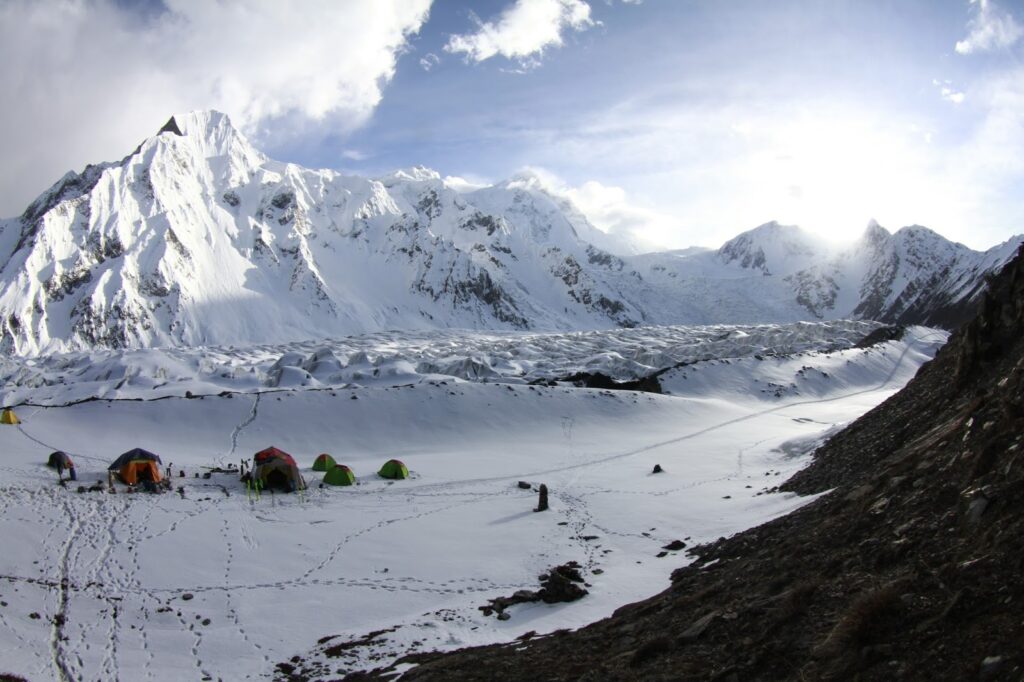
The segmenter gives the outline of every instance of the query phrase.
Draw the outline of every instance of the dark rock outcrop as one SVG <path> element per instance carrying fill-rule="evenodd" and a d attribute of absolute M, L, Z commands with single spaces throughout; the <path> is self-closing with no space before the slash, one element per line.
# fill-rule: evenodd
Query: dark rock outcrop
<path fill-rule="evenodd" d="M 171 116 L 158 132 L 157 135 L 167 132 L 169 132 L 178 136 L 184 136 L 174 116 Z"/>

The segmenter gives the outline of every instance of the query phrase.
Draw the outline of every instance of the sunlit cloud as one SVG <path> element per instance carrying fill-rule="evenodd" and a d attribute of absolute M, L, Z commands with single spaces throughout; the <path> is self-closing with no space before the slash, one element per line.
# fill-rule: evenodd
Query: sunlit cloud
<path fill-rule="evenodd" d="M 461 176 L 449 175 L 444 177 L 443 181 L 446 187 L 459 192 L 468 192 L 483 188 L 491 185 L 491 183 L 484 179 L 471 176 Z"/>
<path fill-rule="evenodd" d="M 495 21 L 483 21 L 474 17 L 477 24 L 476 30 L 472 33 L 452 35 L 444 47 L 444 51 L 455 54 L 463 53 L 468 61 L 480 62 L 499 55 L 512 60 L 520 61 L 526 69 L 535 67 L 539 63 L 538 58 L 546 49 L 563 46 L 564 42 L 563 34 L 568 31 L 582 31 L 594 26 L 590 6 L 581 0 L 517 0 L 507 7 Z"/>
<path fill-rule="evenodd" d="M 0 85 L 10 106 L 0 107 L 0 128 L 18 133 L 4 136 L 0 149 L 5 162 L 0 170 L 0 215 L 12 215 L 24 208 L 28 201 L 69 169 L 128 152 L 175 112 L 212 108 L 222 110 L 249 133 L 260 131 L 262 122 L 277 120 L 275 135 L 282 136 L 282 127 L 327 119 L 336 131 L 351 130 L 365 123 L 380 101 L 383 87 L 394 75 L 397 59 L 428 16 L 430 0 L 308 0 L 300 11 L 286 3 L 245 0 L 213 2 L 198 0 L 165 0 L 159 12 L 142 12 L 115 0 L 71 0 L 42 3 L 14 0 L 0 4 Z"/>
<path fill-rule="evenodd" d="M 965 93 L 955 90 L 952 86 L 951 81 L 947 80 L 941 81 L 937 79 L 933 79 L 932 83 L 938 90 L 942 99 L 954 104 L 960 104 L 964 102 L 966 96 Z"/>
<path fill-rule="evenodd" d="M 604 184 L 595 180 L 588 180 L 577 186 L 572 185 L 547 169 L 535 165 L 521 170 L 511 184 L 528 188 L 539 188 L 551 195 L 566 200 L 585 217 L 587 221 L 598 232 L 583 237 L 599 247 L 620 255 L 643 253 L 663 248 L 671 238 L 676 222 L 674 218 L 633 200 L 623 188 Z"/>
<path fill-rule="evenodd" d="M 965 55 L 978 52 L 1010 47 L 1024 35 L 1024 29 L 1009 12 L 996 5 L 992 0 L 970 0 L 973 15 L 967 26 L 968 36 L 955 44 L 956 53 Z"/>
<path fill-rule="evenodd" d="M 649 210 L 661 215 L 673 215 L 673 221 L 653 221 L 646 238 L 666 247 L 679 248 L 694 245 L 716 247 L 738 231 L 772 220 L 798 225 L 822 235 L 849 238 L 860 233 L 872 216 L 892 226 L 943 218 L 958 194 L 940 153 L 929 141 L 931 133 L 905 119 L 846 102 L 807 102 L 770 107 L 729 105 L 652 110 L 642 108 L 610 111 L 581 126 L 578 133 L 553 143 L 552 157 L 574 157 L 579 167 L 602 168 L 628 194 L 656 197 Z"/>
<path fill-rule="evenodd" d="M 644 252 L 656 250 L 671 242 L 679 222 L 676 218 L 635 202 L 623 188 L 590 180 L 577 187 L 567 187 L 563 192 L 584 214 L 593 225 L 605 233 L 613 237 L 621 244 L 619 251 L 627 249 L 636 252 Z"/>

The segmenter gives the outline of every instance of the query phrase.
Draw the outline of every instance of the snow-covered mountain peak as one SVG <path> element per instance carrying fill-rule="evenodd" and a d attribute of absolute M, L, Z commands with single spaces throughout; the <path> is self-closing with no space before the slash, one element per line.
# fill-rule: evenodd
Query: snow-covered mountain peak
<path fill-rule="evenodd" d="M 155 136 L 143 142 L 137 152 L 145 155 L 148 150 L 165 148 L 173 151 L 178 155 L 189 155 L 201 159 L 227 158 L 232 165 L 239 165 L 252 168 L 268 162 L 267 157 L 257 150 L 241 132 L 234 127 L 226 114 L 211 110 L 199 110 L 181 114 L 174 114 Z"/>
<path fill-rule="evenodd" d="M 193 110 L 195 111 L 173 114 L 159 131 L 155 137 L 159 137 L 167 133 L 180 137 L 187 137 L 194 141 L 202 140 L 211 145 L 220 146 L 227 142 L 235 140 L 242 140 L 248 143 L 243 134 L 234 127 L 228 115 L 215 110 Z"/>
<path fill-rule="evenodd" d="M 718 251 L 719 258 L 726 264 L 735 264 L 745 269 L 759 270 L 766 275 L 783 275 L 803 269 L 826 253 L 826 247 L 823 241 L 813 234 L 797 226 L 780 224 L 774 220 L 742 233 L 724 244 Z"/>
<path fill-rule="evenodd" d="M 869 253 L 877 253 L 885 249 L 892 239 L 892 234 L 872 218 L 861 236 L 855 243 L 853 250 L 854 252 Z"/>
<path fill-rule="evenodd" d="M 934 243 L 952 243 L 930 228 L 915 224 L 900 228 L 893 236 L 897 242 L 908 243 L 914 242 L 919 243 L 929 242 Z M 962 246 L 958 244 L 954 243 L 955 245 Z"/>
<path fill-rule="evenodd" d="M 380 181 L 386 186 L 393 186 L 403 181 L 410 182 L 441 182 L 441 176 L 437 171 L 420 165 L 409 167 L 410 168 L 399 169 L 380 178 Z"/>
<path fill-rule="evenodd" d="M 871 244 L 883 243 L 891 237 L 891 233 L 876 221 L 876 220 L 871 219 L 861 237 L 862 243 Z"/>

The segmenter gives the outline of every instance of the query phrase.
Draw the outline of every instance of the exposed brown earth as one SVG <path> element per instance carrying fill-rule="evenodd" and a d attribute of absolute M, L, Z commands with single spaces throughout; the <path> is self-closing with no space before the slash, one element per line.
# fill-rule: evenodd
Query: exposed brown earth
<path fill-rule="evenodd" d="M 833 490 L 799 511 L 736 536 L 693 549 L 696 561 L 674 573 L 672 587 L 651 599 L 619 609 L 612 617 L 573 632 L 562 632 L 518 642 L 404 659 L 420 665 L 405 673 L 402 680 L 899 680 L 1021 680 L 1024 675 L 1024 377 L 1024 263 L 1020 254 L 995 281 L 977 317 L 962 328 L 904 390 L 831 439 L 817 452 L 815 462 L 783 487 L 804 494 Z M 388 668 L 345 679 L 389 677 Z"/>

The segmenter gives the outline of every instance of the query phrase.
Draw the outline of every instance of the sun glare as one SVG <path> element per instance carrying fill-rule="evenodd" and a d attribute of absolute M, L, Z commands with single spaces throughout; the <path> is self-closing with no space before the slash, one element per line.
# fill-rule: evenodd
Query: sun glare
<path fill-rule="evenodd" d="M 927 164 L 927 140 L 909 130 L 900 131 L 879 125 L 873 120 L 808 115 L 779 123 L 761 134 L 747 166 L 747 182 L 754 186 L 752 204 L 768 208 L 766 212 L 781 222 L 796 224 L 832 241 L 849 241 L 857 237 L 871 218 L 898 223 L 914 215 L 914 208 L 921 203 L 920 191 Z"/>

